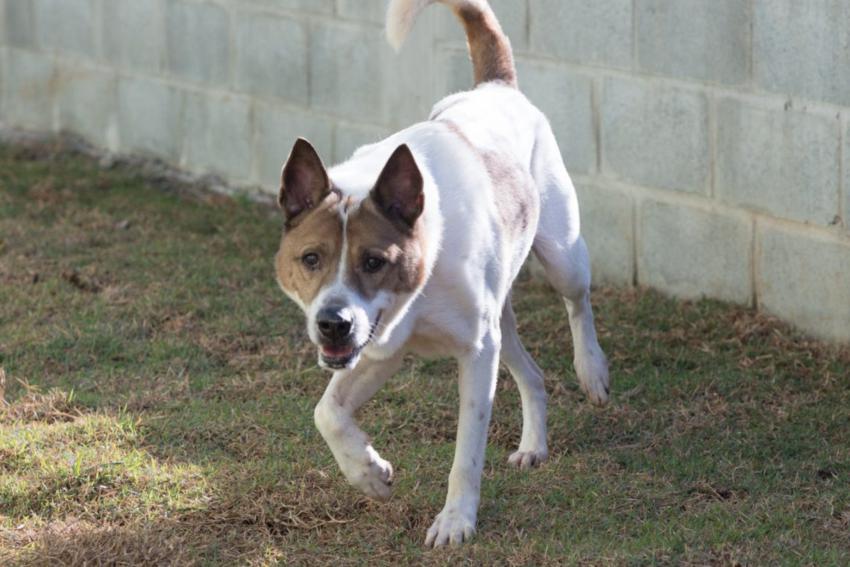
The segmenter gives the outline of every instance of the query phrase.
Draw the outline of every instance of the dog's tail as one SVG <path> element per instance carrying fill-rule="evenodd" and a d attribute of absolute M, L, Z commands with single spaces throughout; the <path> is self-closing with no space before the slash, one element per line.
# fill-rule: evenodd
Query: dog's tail
<path fill-rule="evenodd" d="M 424 8 L 433 3 L 441 3 L 450 6 L 465 28 L 469 49 L 473 64 L 475 84 L 492 81 L 500 81 L 512 86 L 517 87 L 516 71 L 511 46 L 487 0 L 391 0 L 387 11 L 386 30 L 388 41 L 394 48 L 399 49 L 410 32 L 417 17 Z"/>

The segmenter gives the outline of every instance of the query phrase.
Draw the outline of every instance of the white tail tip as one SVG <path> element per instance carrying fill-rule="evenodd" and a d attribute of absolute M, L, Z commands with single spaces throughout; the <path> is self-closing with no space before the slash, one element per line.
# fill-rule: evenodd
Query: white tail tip
<path fill-rule="evenodd" d="M 389 43 L 394 49 L 399 50 L 402 46 L 413 27 L 416 19 L 420 12 L 426 7 L 435 1 L 433 0 L 391 0 L 388 6 L 386 18 L 386 36 Z"/>

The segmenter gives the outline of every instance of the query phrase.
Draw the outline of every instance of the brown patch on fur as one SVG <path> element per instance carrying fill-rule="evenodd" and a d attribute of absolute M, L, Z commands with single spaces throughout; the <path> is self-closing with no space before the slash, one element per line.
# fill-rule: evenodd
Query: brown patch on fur
<path fill-rule="evenodd" d="M 462 130 L 456 123 L 450 120 L 439 120 L 440 123 L 445 124 L 451 133 L 455 135 L 459 138 L 468 146 L 474 151 L 478 154 L 478 150 L 471 141 Z"/>
<path fill-rule="evenodd" d="M 489 7 L 485 10 L 480 10 L 475 8 L 464 7 L 454 10 L 465 28 L 471 57 L 473 64 L 475 84 L 492 81 L 502 81 L 511 86 L 517 87 L 517 79 L 510 41 L 504 33 L 495 15 Z"/>
<path fill-rule="evenodd" d="M 426 243 L 421 219 L 415 223 L 412 229 L 404 230 L 400 225 L 389 220 L 379 209 L 371 196 L 364 200 L 358 209 L 351 214 L 347 223 L 347 233 L 349 281 L 363 297 L 372 298 L 382 289 L 394 293 L 409 293 L 415 291 L 423 282 L 426 274 L 425 257 Z M 370 255 L 382 257 L 388 262 L 379 272 L 372 274 L 363 269 L 365 258 Z"/>
<path fill-rule="evenodd" d="M 539 204 L 537 193 L 533 188 L 533 181 L 529 174 L 507 156 L 493 152 L 481 152 L 480 154 L 493 184 L 495 203 L 498 210 L 502 225 L 509 234 L 522 234 L 527 230 L 538 212 Z"/>
<path fill-rule="evenodd" d="M 522 167 L 506 155 L 495 152 L 484 152 L 478 149 L 455 122 L 448 120 L 440 120 L 449 130 L 453 134 L 463 141 L 483 162 L 493 185 L 495 201 L 499 212 L 501 223 L 509 233 L 522 233 L 528 228 L 534 218 L 538 214 L 539 204 L 538 195 L 533 186 L 534 182 L 528 173 L 524 171 Z"/>
<path fill-rule="evenodd" d="M 310 304 L 320 290 L 336 276 L 342 251 L 342 220 L 337 209 L 341 195 L 334 190 L 316 208 L 303 214 L 296 224 L 285 231 L 275 261 L 277 279 L 283 288 L 296 295 L 305 304 Z M 319 255 L 319 265 L 314 269 L 309 268 L 301 261 L 304 255 L 311 252 Z"/>

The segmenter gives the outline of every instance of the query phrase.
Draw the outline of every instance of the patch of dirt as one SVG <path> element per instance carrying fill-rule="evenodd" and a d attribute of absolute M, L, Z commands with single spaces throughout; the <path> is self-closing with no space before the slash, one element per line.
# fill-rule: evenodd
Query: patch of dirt
<path fill-rule="evenodd" d="M 62 271 L 61 278 L 66 281 L 79 290 L 84 292 L 93 293 L 99 293 L 103 287 L 94 279 L 83 275 L 76 269 Z"/>

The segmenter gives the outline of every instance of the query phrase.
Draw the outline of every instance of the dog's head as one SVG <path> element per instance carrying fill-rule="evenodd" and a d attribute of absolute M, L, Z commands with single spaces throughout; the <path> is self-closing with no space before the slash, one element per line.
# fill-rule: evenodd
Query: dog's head
<path fill-rule="evenodd" d="M 424 231 L 421 218 L 424 206 L 423 177 L 409 148 L 403 144 L 395 150 L 380 172 L 372 172 L 374 183 L 367 197 L 356 202 L 334 186 L 318 154 L 307 141 L 299 138 L 283 168 L 279 201 L 285 220 L 285 228 L 275 262 L 277 280 L 284 292 L 298 304 L 306 314 L 309 338 L 318 346 L 320 365 L 331 369 L 351 368 L 356 364 L 364 348 L 391 325 L 392 319 L 399 316 L 400 306 L 420 288 L 426 276 Z"/>

